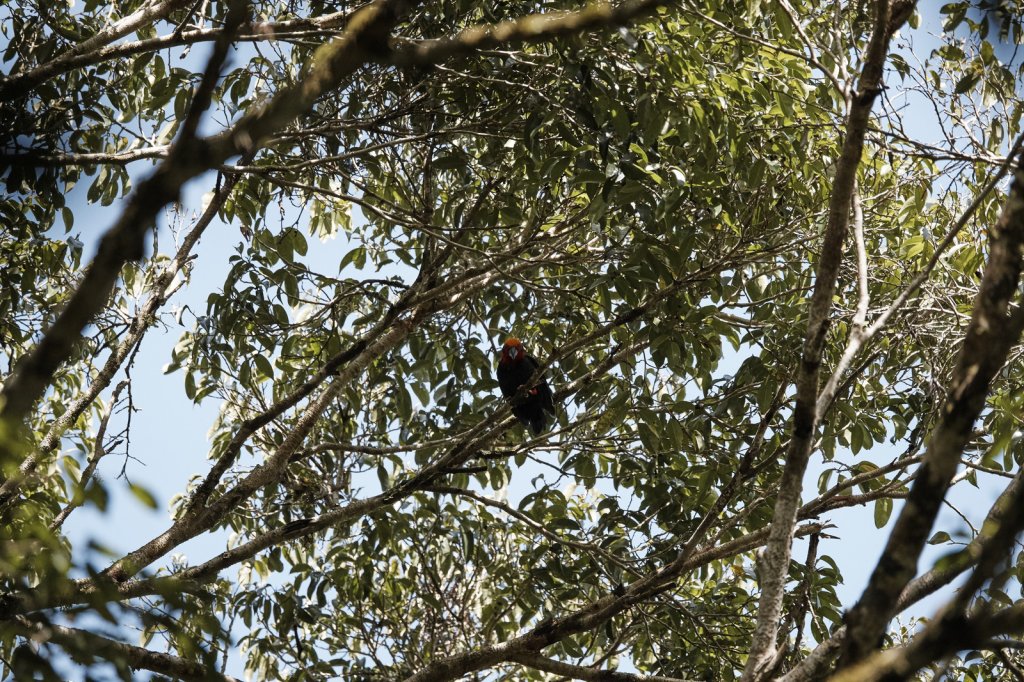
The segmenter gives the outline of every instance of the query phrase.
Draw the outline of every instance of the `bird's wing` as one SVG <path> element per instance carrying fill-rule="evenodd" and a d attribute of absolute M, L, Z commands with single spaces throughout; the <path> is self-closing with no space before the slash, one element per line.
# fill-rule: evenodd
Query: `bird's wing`
<path fill-rule="evenodd" d="M 540 399 L 542 408 L 551 414 L 555 414 L 555 410 L 553 398 L 553 393 L 549 385 L 545 382 L 538 385 L 538 396 Z"/>
<path fill-rule="evenodd" d="M 505 398 L 511 398 L 515 393 L 518 387 L 515 375 L 511 368 L 505 365 L 499 364 L 496 370 L 495 375 L 502 393 Z"/>
<path fill-rule="evenodd" d="M 552 390 L 543 375 L 541 379 L 535 387 L 536 394 L 540 399 L 542 408 L 553 414 L 555 413 Z M 541 365 L 536 358 L 531 355 L 526 355 L 524 359 L 524 364 L 529 364 L 531 375 Z"/>
<path fill-rule="evenodd" d="M 537 370 L 540 366 L 539 361 L 533 356 L 529 354 L 524 356 L 523 364 L 529 368 L 531 374 Z"/>

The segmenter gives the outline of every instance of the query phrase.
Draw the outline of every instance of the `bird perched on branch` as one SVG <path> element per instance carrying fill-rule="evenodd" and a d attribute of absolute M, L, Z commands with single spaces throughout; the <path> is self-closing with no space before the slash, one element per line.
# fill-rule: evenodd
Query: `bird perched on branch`
<path fill-rule="evenodd" d="M 519 339 L 511 337 L 504 342 L 497 370 L 497 379 L 503 395 L 508 400 L 513 401 L 512 411 L 519 421 L 530 429 L 536 437 L 546 429 L 547 419 L 546 412 L 554 415 L 553 395 L 550 387 L 543 377 L 527 391 L 524 397 L 513 400 L 521 386 L 527 383 L 539 367 L 538 361 L 526 352 Z"/>

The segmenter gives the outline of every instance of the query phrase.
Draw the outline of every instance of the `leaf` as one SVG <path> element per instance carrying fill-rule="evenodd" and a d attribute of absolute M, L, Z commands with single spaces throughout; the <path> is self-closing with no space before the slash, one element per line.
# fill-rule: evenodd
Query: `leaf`
<path fill-rule="evenodd" d="M 357 269 L 361 269 L 365 261 L 365 253 L 366 251 L 364 246 L 358 246 L 346 253 L 341 260 L 339 267 L 339 272 L 343 270 L 349 265 L 354 264 Z"/>
<path fill-rule="evenodd" d="M 260 354 L 256 354 L 253 358 L 254 363 L 259 372 L 264 376 L 272 379 L 274 376 L 274 369 L 270 360 L 266 355 Z"/>
<path fill-rule="evenodd" d="M 874 521 L 876 528 L 882 528 L 887 524 L 893 510 L 893 504 L 890 498 L 883 497 L 876 500 L 874 507 Z"/>
<path fill-rule="evenodd" d="M 980 79 L 980 75 L 972 72 L 967 74 L 959 79 L 954 88 L 954 94 L 963 94 L 971 90 L 976 86 Z"/>
<path fill-rule="evenodd" d="M 147 507 L 151 509 L 156 509 L 158 505 L 157 501 L 153 494 L 147 489 L 138 485 L 129 483 L 129 489 L 134 497 Z"/>
<path fill-rule="evenodd" d="M 79 463 L 77 459 L 70 455 L 64 455 L 61 459 L 65 470 L 70 478 L 74 481 L 79 481 L 81 477 L 81 472 Z"/>

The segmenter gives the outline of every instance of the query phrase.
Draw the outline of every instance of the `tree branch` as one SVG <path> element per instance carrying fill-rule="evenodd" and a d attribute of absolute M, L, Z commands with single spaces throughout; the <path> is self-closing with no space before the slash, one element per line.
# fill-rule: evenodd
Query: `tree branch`
<path fill-rule="evenodd" d="M 104 389 L 108 387 L 121 366 L 156 321 L 157 312 L 166 302 L 175 290 L 178 276 L 191 261 L 193 249 L 226 201 L 241 177 L 240 173 L 232 173 L 226 177 L 203 213 L 186 235 L 174 256 L 155 279 L 150 296 L 131 320 L 127 334 L 110 354 L 104 364 L 83 394 L 68 406 L 65 412 L 53 422 L 34 453 L 25 458 L 16 474 L 0 484 L 0 516 L 9 510 L 23 481 L 33 472 L 41 461 L 59 444 L 61 436 L 89 407 Z M 251 161 L 251 154 L 245 158 Z"/>
<path fill-rule="evenodd" d="M 899 596 L 894 613 L 898 613 L 949 584 L 978 561 L 983 547 L 996 528 L 1001 527 L 1003 519 L 1024 488 L 1024 469 L 1019 469 L 1013 480 L 1004 490 L 990 509 L 981 527 L 981 532 L 961 551 L 949 558 L 939 567 L 935 567 L 911 581 Z M 779 682 L 808 682 L 823 676 L 825 668 L 838 652 L 846 633 L 846 626 L 841 626 L 827 639 L 819 645 L 791 671 L 781 678 Z"/>
<path fill-rule="evenodd" d="M 403 67 L 436 64 L 451 58 L 501 46 L 527 42 L 543 41 L 584 31 L 624 25 L 669 3 L 672 0 L 628 0 L 616 5 L 605 2 L 593 2 L 579 11 L 541 13 L 533 14 L 513 20 L 468 28 L 453 37 L 419 41 L 395 41 L 392 54 L 385 60 L 390 64 Z"/>
<path fill-rule="evenodd" d="M 7 623 L 5 627 L 15 629 L 23 636 L 38 642 L 48 642 L 61 646 L 73 657 L 83 652 L 88 652 L 108 660 L 125 662 L 132 668 L 145 670 L 183 680 L 210 680 L 222 682 L 241 682 L 235 678 L 220 673 L 208 666 L 169 654 L 153 651 L 114 640 L 85 630 L 53 624 L 34 623 L 21 616 Z"/>
<path fill-rule="evenodd" d="M 244 117 L 230 130 L 210 140 L 197 140 L 184 135 L 173 145 L 168 157 L 149 178 L 140 184 L 117 222 L 104 236 L 94 259 L 64 310 L 31 353 L 19 363 L 0 393 L 0 423 L 9 434 L 17 430 L 23 418 L 48 386 L 55 371 L 67 358 L 85 326 L 106 302 L 124 262 L 142 258 L 145 235 L 152 226 L 158 211 L 166 204 L 176 199 L 185 181 L 239 153 L 251 153 L 273 132 L 310 108 L 319 96 L 337 86 L 343 78 L 365 63 L 397 21 L 399 11 L 408 6 L 406 0 L 378 0 L 354 16 L 341 40 L 319 49 L 319 59 L 300 83 L 281 92 L 264 107 Z M 15 450 L 9 438 L 0 438 L 0 452 Z"/>
<path fill-rule="evenodd" d="M 26 94 L 40 83 L 62 72 L 69 70 L 77 58 L 111 43 L 145 26 L 165 18 L 172 12 L 186 6 L 189 0 L 162 0 L 164 1 L 145 5 L 139 10 L 73 46 L 60 56 L 49 62 L 24 72 L 13 74 L 0 81 L 0 102 L 13 100 Z"/>
<path fill-rule="evenodd" d="M 878 652 L 854 665 L 840 671 L 831 678 L 831 682 L 872 682 L 884 680 L 888 682 L 899 682 L 910 679 L 918 670 L 932 662 L 946 657 L 957 651 L 983 646 L 988 640 L 999 635 L 1014 634 L 1024 631 L 1024 604 L 1017 604 L 992 615 L 985 613 L 972 617 L 963 615 L 948 621 L 943 625 L 920 634 L 907 646 Z"/>
<path fill-rule="evenodd" d="M 1024 245 L 1024 167 L 1019 162 L 1007 201 L 997 223 L 993 228 L 989 259 L 939 422 L 933 430 L 921 467 L 880 559 L 862 596 L 847 616 L 848 632 L 839 666 L 845 667 L 862 659 L 875 645 L 891 618 L 895 601 L 916 570 L 916 564 L 964 448 L 971 439 L 974 423 L 984 406 L 990 383 L 1005 361 L 1011 347 L 1019 338 L 1024 319 L 1019 309 L 1010 316 L 1010 305 L 1019 285 Z"/>
<path fill-rule="evenodd" d="M 975 214 L 987 197 L 994 191 L 1013 165 L 1013 160 L 1024 145 L 1024 132 L 1014 142 L 1008 155 L 997 172 L 977 195 L 939 242 L 927 264 L 868 328 L 852 333 L 843 354 L 818 398 L 817 408 L 818 418 L 822 420 L 835 398 L 840 381 L 861 349 L 885 327 L 892 315 L 899 311 L 927 280 L 947 249 Z"/>
<path fill-rule="evenodd" d="M 687 682 L 681 679 L 655 675 L 640 675 L 615 671 L 605 670 L 569 664 L 531 652 L 521 652 L 513 655 L 509 660 L 534 669 L 562 676 L 562 677 L 594 682 Z"/>
<path fill-rule="evenodd" d="M 25 72 L 13 74 L 8 78 L 0 80 L 0 101 L 12 100 L 25 94 L 46 81 L 76 69 L 98 64 L 113 59 L 216 40 L 224 34 L 225 28 L 211 28 L 176 31 L 170 34 L 141 40 L 113 43 L 118 39 L 136 30 L 138 26 L 116 36 L 108 32 L 102 33 L 103 39 L 83 48 L 84 43 L 55 59 Z M 306 19 L 296 19 L 277 22 L 256 22 L 243 24 L 239 29 L 236 39 L 241 42 L 253 42 L 275 40 L 291 36 L 300 37 L 311 32 L 318 34 L 342 27 L 354 10 L 345 10 Z M 163 17 L 155 16 L 140 22 L 139 26 L 155 23 Z M 175 7 L 184 6 L 185 2 L 175 2 Z"/>
<path fill-rule="evenodd" d="M 771 536 L 764 554 L 757 626 L 742 679 L 747 682 L 759 679 L 774 658 L 785 585 L 791 557 L 792 531 L 796 521 L 797 508 L 818 422 L 816 407 L 818 396 L 818 377 L 830 316 L 854 195 L 854 188 L 872 106 L 882 86 L 883 69 L 891 36 L 889 3 L 885 0 L 875 2 L 874 28 L 866 50 L 857 92 L 853 98 L 846 126 L 846 135 L 833 184 L 828 216 L 808 316 L 807 330 L 796 385 L 796 404 L 793 417 L 793 429 L 771 525 Z"/>

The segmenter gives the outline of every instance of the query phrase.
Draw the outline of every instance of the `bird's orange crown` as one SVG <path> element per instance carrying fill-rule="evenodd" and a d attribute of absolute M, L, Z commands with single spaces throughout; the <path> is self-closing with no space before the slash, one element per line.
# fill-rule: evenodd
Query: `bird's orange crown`
<path fill-rule="evenodd" d="M 500 362 L 503 364 L 522 361 L 524 354 L 521 341 L 515 337 L 510 337 L 505 340 L 502 350 Z"/>

